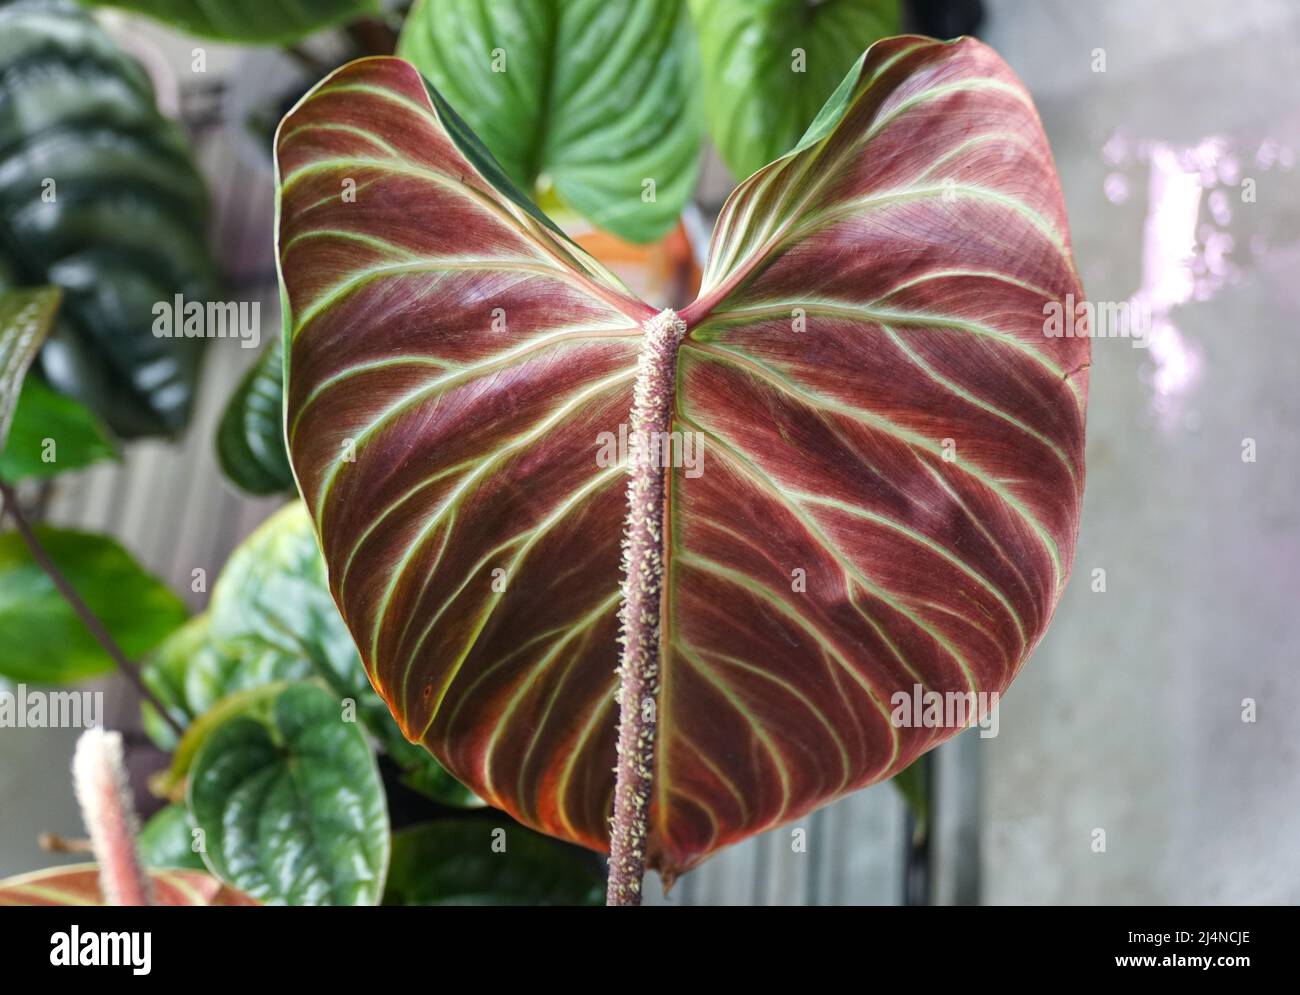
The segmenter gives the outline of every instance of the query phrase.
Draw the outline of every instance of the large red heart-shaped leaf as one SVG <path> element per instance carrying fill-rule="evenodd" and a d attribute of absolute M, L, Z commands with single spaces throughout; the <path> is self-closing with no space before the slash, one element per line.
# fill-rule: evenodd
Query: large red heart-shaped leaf
<path fill-rule="evenodd" d="M 1071 566 L 1082 490 L 1088 339 L 1044 336 L 1044 306 L 1082 298 L 1051 154 L 1029 98 L 1005 64 L 983 44 L 897 37 L 871 47 L 795 150 L 746 180 L 722 210 L 700 298 L 683 312 L 669 427 L 703 441 L 703 464 L 670 468 L 664 488 L 662 625 L 649 857 L 669 877 L 726 845 L 895 773 L 958 729 L 896 725 L 889 714 L 896 691 L 1003 691 L 1043 634 Z M 334 594 L 376 685 L 407 732 L 485 799 L 539 829 L 601 850 L 609 844 L 625 469 L 601 458 L 628 418 L 639 346 L 654 313 L 555 231 L 509 183 L 438 95 L 405 62 L 383 58 L 348 65 L 325 81 L 284 121 L 279 136 L 281 269 L 288 317 L 287 430 L 294 470 L 319 531 Z"/>

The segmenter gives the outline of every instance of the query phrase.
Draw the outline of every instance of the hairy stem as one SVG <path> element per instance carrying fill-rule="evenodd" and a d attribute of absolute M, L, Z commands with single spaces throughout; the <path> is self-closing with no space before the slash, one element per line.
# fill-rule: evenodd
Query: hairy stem
<path fill-rule="evenodd" d="M 149 880 L 141 865 L 136 845 L 138 823 L 131 803 L 123 761 L 122 739 L 119 734 L 92 728 L 83 733 L 77 743 L 72 766 L 75 791 L 99 870 L 101 889 L 106 904 L 114 906 L 139 906 L 151 904 Z"/>
<path fill-rule="evenodd" d="M 7 512 L 38 566 L 43 570 L 95 639 L 114 662 L 123 675 L 132 683 L 143 698 L 148 701 L 179 738 L 184 735 L 184 730 L 148 687 L 135 666 L 116 643 L 102 623 L 94 614 L 46 551 L 23 514 L 13 488 L 6 482 L 0 480 L 0 494 L 3 498 L 3 511 Z"/>
<path fill-rule="evenodd" d="M 640 905 L 645 868 L 649 810 L 653 785 L 657 700 L 660 683 L 660 621 L 664 557 L 664 509 L 667 441 L 674 396 L 677 350 L 687 327 L 672 310 L 665 310 L 647 322 L 639 359 L 629 433 L 629 473 L 623 566 L 622 641 L 619 696 L 620 717 L 607 905 Z"/>

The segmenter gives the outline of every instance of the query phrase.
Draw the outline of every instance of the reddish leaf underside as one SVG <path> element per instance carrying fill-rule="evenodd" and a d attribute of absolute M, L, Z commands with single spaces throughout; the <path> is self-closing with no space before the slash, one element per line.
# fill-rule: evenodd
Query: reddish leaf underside
<path fill-rule="evenodd" d="M 895 691 L 1004 691 L 1043 633 L 1071 568 L 1080 506 L 1089 339 L 1046 337 L 1044 305 L 1082 297 L 1051 154 L 1027 93 L 986 45 L 902 37 L 873 45 L 799 148 L 747 179 L 729 199 L 715 230 L 701 296 L 681 314 L 689 330 L 678 354 L 673 429 L 703 439 L 703 473 L 676 466 L 667 475 L 662 669 L 650 859 L 669 877 L 736 841 L 895 773 L 958 729 L 897 727 L 889 718 Z M 293 467 L 321 537 L 333 592 L 375 683 L 406 731 L 484 798 L 539 830 L 604 850 L 613 789 L 617 636 L 625 469 L 597 458 L 628 417 L 641 326 L 655 313 L 508 192 L 441 99 L 401 60 L 372 58 L 338 70 L 286 117 L 278 136 L 280 260 L 289 331 L 286 420 Z"/>
<path fill-rule="evenodd" d="M 51 868 L 0 881 L 0 906 L 99 906 L 104 904 L 100 886 L 100 871 L 94 864 Z M 152 888 L 152 904 L 160 906 L 256 906 L 258 902 L 202 871 L 177 869 L 149 871 Z"/>

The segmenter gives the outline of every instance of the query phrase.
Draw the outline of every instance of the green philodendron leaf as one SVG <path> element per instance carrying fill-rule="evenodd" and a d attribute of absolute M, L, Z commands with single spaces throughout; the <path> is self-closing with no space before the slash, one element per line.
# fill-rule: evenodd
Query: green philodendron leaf
<path fill-rule="evenodd" d="M 173 868 L 184 868 L 202 871 L 207 870 L 201 855 L 195 848 L 194 825 L 185 804 L 172 803 L 157 812 L 145 823 L 137 837 L 137 846 L 141 861 L 145 867 L 152 869 Z"/>
<path fill-rule="evenodd" d="M 83 0 L 86 5 L 112 7 L 143 14 L 190 34 L 229 41 L 257 44 L 284 44 L 293 42 L 321 29 L 381 13 L 379 0 L 236 0 Z"/>
<path fill-rule="evenodd" d="M 389 827 L 384 791 L 372 752 L 357 723 L 344 721 L 337 698 L 313 684 L 296 684 L 277 696 L 265 720 L 241 715 L 219 726 L 200 750 L 191 773 L 188 802 L 195 825 L 205 833 L 205 864 L 221 879 L 264 903 L 298 905 L 370 905 L 379 902 L 389 859 Z"/>
<path fill-rule="evenodd" d="M 28 290 L 4 290 L 0 295 L 0 449 L 4 449 L 18 403 L 21 388 L 28 369 L 49 332 L 57 312 L 61 295 L 57 288 L 46 287 Z"/>
<path fill-rule="evenodd" d="M 203 655 L 209 652 L 207 614 L 201 614 L 192 618 L 172 633 L 143 661 L 140 669 L 141 677 L 177 724 L 183 728 L 203 711 L 187 701 L 185 685 L 187 671 L 198 664 Z M 147 701 L 142 704 L 143 729 L 160 749 L 170 752 L 176 748 L 177 736 L 172 727 L 163 720 L 154 706 Z"/>
<path fill-rule="evenodd" d="M 456 4 L 418 0 L 403 27 L 397 54 L 415 64 L 465 120 L 517 184 L 527 192 L 552 185 L 564 201 L 596 225 L 631 241 L 649 242 L 669 231 L 693 192 L 697 175 L 702 124 L 697 99 L 698 56 L 684 0 L 465 0 Z"/>
<path fill-rule="evenodd" d="M 84 400 L 121 436 L 175 433 L 188 420 L 203 340 L 154 336 L 156 304 L 220 299 L 220 282 L 207 246 L 208 195 L 181 129 L 159 113 L 149 78 L 141 66 L 118 49 L 87 12 L 68 0 L 24 0 L 0 6 L 0 73 L 4 79 L 4 100 L 0 107 L 0 148 L 4 148 L 4 168 L 0 170 L 0 266 L 4 283 L 24 286 L 58 284 L 65 294 L 58 327 L 42 351 L 41 368 L 54 388 Z"/>
<path fill-rule="evenodd" d="M 383 901 L 385 905 L 425 906 L 438 905 L 601 905 L 604 900 L 604 879 L 597 862 L 579 850 L 513 824 L 506 828 L 484 820 L 440 820 L 393 834 L 392 859 Z"/>
<path fill-rule="evenodd" d="M 29 377 L 23 384 L 7 438 L 0 453 L 0 479 L 13 482 L 25 479 L 41 479 L 83 468 L 103 460 L 117 458 L 117 451 L 100 420 L 84 405 L 70 397 L 57 393 L 37 377 Z"/>
<path fill-rule="evenodd" d="M 242 489 L 253 494 L 269 494 L 294 490 L 294 482 L 283 437 L 282 408 L 282 339 L 277 335 L 243 378 L 228 402 L 217 429 L 216 448 L 222 470 L 229 479 Z"/>
<path fill-rule="evenodd" d="M 746 177 L 793 148 L 862 51 L 881 38 L 897 32 L 900 18 L 898 0 L 753 0 L 743 3 L 690 0 L 691 14 L 697 28 L 704 71 L 710 133 L 724 161 L 737 177 Z"/>
<path fill-rule="evenodd" d="M 19 534 L 10 532 L 0 537 L 0 674 L 13 680 L 56 684 L 72 682 L 112 671 L 115 665 L 84 626 L 27 549 Z M 46 552 L 129 658 L 139 659 L 186 620 L 185 605 L 164 583 L 144 570 L 117 542 L 105 536 L 66 530 L 38 527 L 35 531 Z"/>

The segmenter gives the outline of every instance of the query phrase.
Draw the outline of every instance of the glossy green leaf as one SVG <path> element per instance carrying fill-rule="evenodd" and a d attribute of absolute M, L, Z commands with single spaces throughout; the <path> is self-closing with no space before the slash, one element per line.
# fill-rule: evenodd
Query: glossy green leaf
<path fill-rule="evenodd" d="M 236 717 L 248 717 L 264 721 L 279 694 L 295 683 L 284 681 L 278 681 L 232 692 L 223 697 L 189 724 L 174 748 L 170 767 L 150 778 L 150 788 L 155 795 L 177 801 L 184 797 L 193 763 L 211 736 L 226 723 Z"/>
<path fill-rule="evenodd" d="M 588 854 L 512 823 L 505 825 L 486 820 L 440 820 L 393 834 L 392 859 L 384 896 L 384 905 L 426 906 L 439 905 L 601 905 L 604 900 L 604 879 L 598 862 Z"/>
<path fill-rule="evenodd" d="M 71 682 L 113 671 L 115 665 L 83 625 L 30 553 L 17 532 L 0 535 L 0 666 L 0 674 L 13 680 L 55 684 Z M 110 537 L 74 531 L 39 527 L 35 533 L 53 561 L 130 659 L 139 659 L 185 621 L 186 610 L 181 600 L 161 581 L 141 568 L 131 555 Z"/>
<path fill-rule="evenodd" d="M 691 0 L 691 15 L 697 29 L 704 72 L 709 132 L 724 161 L 738 178 L 746 177 L 793 148 L 860 54 L 874 42 L 897 31 L 900 17 L 898 0 L 747 0 L 741 3 Z"/>
<path fill-rule="evenodd" d="M 245 375 L 227 403 L 217 429 L 216 447 L 222 470 L 229 479 L 243 490 L 255 494 L 269 494 L 294 490 L 294 482 L 283 437 L 282 338 L 277 335 Z"/>
<path fill-rule="evenodd" d="M 387 718 L 383 705 L 372 692 L 350 634 L 339 615 L 326 583 L 325 570 L 309 517 L 299 502 L 294 502 L 268 519 L 232 553 L 214 587 L 209 608 L 211 638 L 220 647 L 236 647 L 241 655 L 251 652 L 305 662 L 340 697 L 356 700 L 361 718 Z"/>
<path fill-rule="evenodd" d="M 203 340 L 154 336 L 155 304 L 172 302 L 179 293 L 189 302 L 220 299 L 220 285 L 206 242 L 208 195 L 179 128 L 159 114 L 147 73 L 116 46 L 87 13 L 68 0 L 25 0 L 0 6 L 0 66 L 5 94 L 0 107 L 0 144 L 5 156 L 0 173 L 0 260 L 11 281 L 24 286 L 56 284 L 64 289 L 64 302 L 57 329 L 44 348 L 40 365 L 51 385 L 86 402 L 122 436 L 176 432 L 187 422 Z"/>
<path fill-rule="evenodd" d="M 293 502 L 262 525 L 232 555 L 214 589 L 211 606 L 212 638 L 220 646 L 237 647 L 240 654 L 258 653 L 264 659 L 305 660 L 339 697 L 356 701 L 357 712 L 395 761 L 407 771 L 410 786 L 446 804 L 462 806 L 483 804 L 476 796 L 452 777 L 424 750 L 406 741 L 388 708 L 371 686 L 354 643 L 333 602 L 311 520 L 301 502 Z"/>
<path fill-rule="evenodd" d="M 444 804 L 461 807 L 482 805 L 481 801 L 440 766 L 426 751 L 406 740 L 386 705 L 372 689 L 351 637 L 330 595 L 310 518 L 297 501 L 269 518 L 234 551 L 213 588 L 209 610 L 173 634 L 144 664 L 143 677 L 183 729 L 221 703 L 231 708 L 230 697 L 278 682 L 318 677 L 340 698 L 354 701 L 357 714 L 401 769 L 409 786 Z M 158 781 L 158 789 L 168 793 L 180 785 L 197 744 L 188 733 L 168 776 Z M 176 749 L 175 733 L 145 704 L 145 729 L 162 749 Z"/>
<path fill-rule="evenodd" d="M 383 889 L 389 855 L 389 829 L 384 790 L 369 746 L 357 723 L 344 721 L 336 697 L 312 684 L 297 684 L 278 695 L 265 721 L 241 715 L 223 724 L 208 739 L 196 759 L 191 774 L 188 803 L 196 826 L 205 832 L 205 863 L 220 879 L 267 904 L 314 905 L 376 905 Z"/>
<path fill-rule="evenodd" d="M 211 636 L 209 612 L 191 619 L 167 638 L 145 661 L 141 669 L 142 677 L 182 730 L 206 715 L 219 703 L 238 693 L 252 690 L 272 684 L 309 678 L 315 673 L 310 661 L 304 657 L 280 653 L 258 644 L 216 643 Z M 145 730 L 159 747 L 168 751 L 176 749 L 175 733 L 169 725 L 161 720 L 150 703 L 142 704 Z"/>
<path fill-rule="evenodd" d="M 137 837 L 137 847 L 142 864 L 150 869 L 169 868 L 185 868 L 202 871 L 207 870 L 201 855 L 195 848 L 194 825 L 185 804 L 172 803 L 155 813 L 142 827 Z"/>
<path fill-rule="evenodd" d="M 418 67 L 477 135 L 515 183 L 527 192 L 552 186 L 567 204 L 598 226 L 631 241 L 648 242 L 668 232 L 693 193 L 697 174 L 702 126 L 697 94 L 698 56 L 684 0 L 466 0 L 456 3 L 417 0 L 399 38 L 398 54 Z"/>
<path fill-rule="evenodd" d="M 86 467 L 100 461 L 117 458 L 117 451 L 99 418 L 79 401 L 54 391 L 37 376 L 29 376 L 23 384 L 8 435 L 0 455 L 0 478 L 12 482 L 28 479 L 46 478 Z"/>
<path fill-rule="evenodd" d="M 189 34 L 228 41 L 250 43 L 290 43 L 321 29 L 378 14 L 381 10 L 380 0 L 82 0 L 86 5 L 117 8 L 146 15 Z"/>

